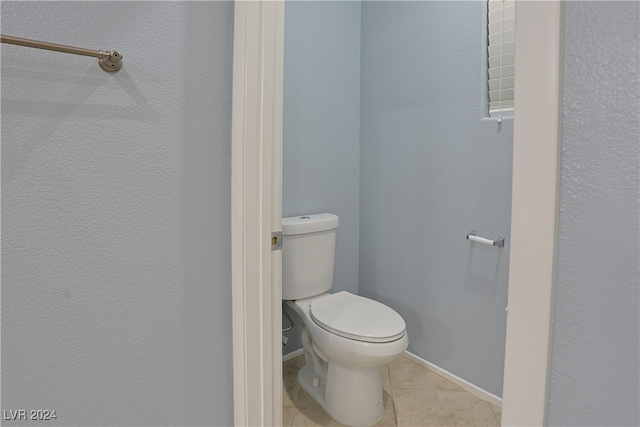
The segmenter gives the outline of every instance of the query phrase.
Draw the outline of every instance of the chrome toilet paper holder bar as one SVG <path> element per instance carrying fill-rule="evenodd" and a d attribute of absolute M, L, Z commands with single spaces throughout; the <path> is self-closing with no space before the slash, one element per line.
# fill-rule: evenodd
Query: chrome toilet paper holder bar
<path fill-rule="evenodd" d="M 465 237 L 472 242 L 484 244 L 493 246 L 498 247 L 505 247 L 505 238 L 501 237 L 495 240 L 493 240 L 477 236 L 475 231 L 472 231 Z"/>

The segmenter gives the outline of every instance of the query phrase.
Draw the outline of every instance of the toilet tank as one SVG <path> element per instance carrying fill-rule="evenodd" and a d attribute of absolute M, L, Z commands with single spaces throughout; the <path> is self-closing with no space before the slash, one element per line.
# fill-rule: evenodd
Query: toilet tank
<path fill-rule="evenodd" d="M 315 296 L 330 290 L 333 284 L 336 234 L 338 223 L 338 216 L 327 213 L 317 214 L 283 218 L 282 227 L 283 240 L 282 253 L 282 300 L 293 300 Z"/>

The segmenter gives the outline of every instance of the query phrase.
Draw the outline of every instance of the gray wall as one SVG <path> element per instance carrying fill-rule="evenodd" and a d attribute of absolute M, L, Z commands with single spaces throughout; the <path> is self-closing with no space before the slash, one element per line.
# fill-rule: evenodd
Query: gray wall
<path fill-rule="evenodd" d="M 559 231 L 554 329 L 548 411 L 548 425 L 576 426 L 597 425 L 636 426 L 640 424 L 639 363 L 639 258 L 640 216 L 639 212 L 640 166 L 640 4 L 636 2 L 566 2 L 565 9 L 564 83 Z"/>
<path fill-rule="evenodd" d="M 230 251 L 230 148 L 233 3 L 211 2 L 2 2 L 2 33 L 92 48 L 116 48 L 124 54 L 124 67 L 118 74 L 107 74 L 97 67 L 95 59 L 2 45 L 2 409 L 56 409 L 58 419 L 45 425 L 233 425 L 232 384 Z M 42 425 L 42 422 L 4 422 L 8 425 Z"/>
<path fill-rule="evenodd" d="M 360 293 L 385 303 L 398 311 L 407 322 L 411 352 L 498 396 L 502 394 L 509 250 L 471 244 L 464 238 L 472 229 L 489 238 L 504 236 L 509 243 L 513 120 L 507 118 L 500 127 L 494 119 L 485 119 L 486 62 L 483 2 L 362 2 L 360 209 Z"/>
<path fill-rule="evenodd" d="M 312 213 L 329 212 L 339 216 L 340 222 L 337 239 L 335 274 L 333 292 L 344 290 L 358 294 L 359 196 L 359 137 L 360 69 L 360 2 L 328 2 L 286 2 L 284 96 L 283 217 Z M 299 339 L 301 320 L 290 310 L 297 328 L 285 334 L 291 339 L 283 350 L 284 355 L 301 347 Z"/>

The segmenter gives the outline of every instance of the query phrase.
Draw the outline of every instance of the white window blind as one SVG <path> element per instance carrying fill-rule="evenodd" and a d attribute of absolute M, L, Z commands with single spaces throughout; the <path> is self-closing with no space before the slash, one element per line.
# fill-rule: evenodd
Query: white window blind
<path fill-rule="evenodd" d="M 488 76 L 489 114 L 492 118 L 506 113 L 513 114 L 514 108 L 514 82 L 515 34 L 515 0 L 488 0 Z"/>

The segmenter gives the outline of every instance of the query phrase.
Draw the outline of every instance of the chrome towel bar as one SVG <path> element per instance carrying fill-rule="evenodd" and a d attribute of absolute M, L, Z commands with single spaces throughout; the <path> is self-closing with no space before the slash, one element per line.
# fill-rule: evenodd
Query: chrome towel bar
<path fill-rule="evenodd" d="M 465 237 L 472 242 L 484 244 L 493 246 L 498 247 L 504 247 L 505 245 L 505 239 L 501 237 L 495 240 L 493 240 L 481 237 L 476 236 L 476 231 L 472 231 Z"/>
<path fill-rule="evenodd" d="M 0 42 L 10 44 L 34 48 L 54 51 L 78 55 L 87 56 L 98 58 L 99 67 L 108 72 L 117 72 L 122 66 L 122 55 L 116 51 L 111 51 L 93 50 L 39 41 L 4 35 L 0 35 Z"/>

